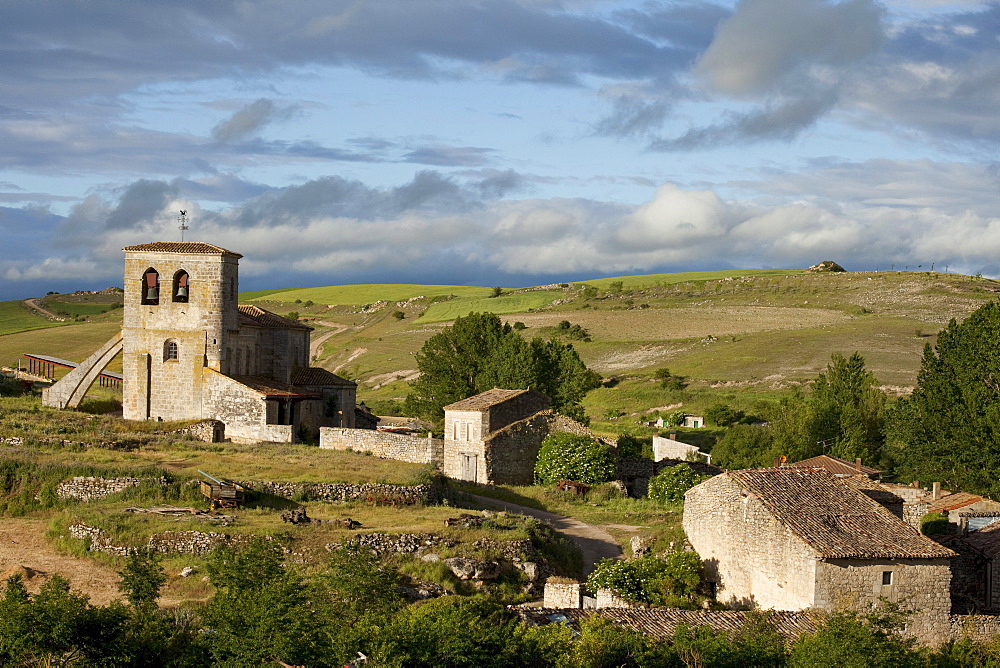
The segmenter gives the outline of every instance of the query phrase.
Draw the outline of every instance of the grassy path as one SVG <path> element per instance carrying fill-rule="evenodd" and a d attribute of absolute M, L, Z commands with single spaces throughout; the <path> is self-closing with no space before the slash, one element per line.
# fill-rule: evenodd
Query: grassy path
<path fill-rule="evenodd" d="M 580 548 L 583 558 L 583 576 L 585 577 L 593 571 L 598 561 L 605 558 L 617 559 L 622 558 L 622 551 L 612 535 L 600 526 L 592 525 L 573 518 L 513 503 L 479 495 L 469 494 L 475 500 L 485 506 L 533 517 L 547 522 L 559 531 L 570 537 Z"/>

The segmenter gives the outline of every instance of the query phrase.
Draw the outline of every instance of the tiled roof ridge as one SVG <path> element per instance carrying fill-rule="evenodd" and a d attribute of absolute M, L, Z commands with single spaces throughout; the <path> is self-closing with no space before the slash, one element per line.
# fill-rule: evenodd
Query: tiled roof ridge
<path fill-rule="evenodd" d="M 477 410 L 493 406 L 525 393 L 536 391 L 532 388 L 522 389 L 504 389 L 495 387 L 491 389 L 466 398 L 445 406 L 443 410 Z"/>
<path fill-rule="evenodd" d="M 161 241 L 124 247 L 122 250 L 128 252 L 168 252 L 181 253 L 230 255 L 239 258 L 244 257 L 240 254 L 215 245 L 203 242 L 182 242 Z"/>
<path fill-rule="evenodd" d="M 239 304 L 238 309 L 241 314 L 252 321 L 253 324 L 263 327 L 282 328 L 291 328 L 312 330 L 312 328 L 302 323 L 279 315 L 253 304 Z"/>
<path fill-rule="evenodd" d="M 726 474 L 757 499 L 786 527 L 813 549 L 822 558 L 937 558 L 953 556 L 953 552 L 920 534 L 871 498 L 839 480 L 827 470 L 821 468 L 784 467 L 730 471 Z"/>

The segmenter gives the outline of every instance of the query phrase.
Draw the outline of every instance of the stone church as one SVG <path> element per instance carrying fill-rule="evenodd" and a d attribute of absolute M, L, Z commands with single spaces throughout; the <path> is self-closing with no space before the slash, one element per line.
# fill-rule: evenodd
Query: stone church
<path fill-rule="evenodd" d="M 242 255 L 204 242 L 159 242 L 125 247 L 124 310 L 122 332 L 44 393 L 44 404 L 61 408 L 77 406 L 93 380 L 120 351 L 123 356 L 123 414 L 126 419 L 146 420 L 216 419 L 224 424 L 226 437 L 239 441 L 293 442 L 301 437 L 316 437 L 319 427 L 355 427 L 356 384 L 323 369 L 309 367 L 310 327 L 251 305 L 238 305 L 238 262 Z"/>

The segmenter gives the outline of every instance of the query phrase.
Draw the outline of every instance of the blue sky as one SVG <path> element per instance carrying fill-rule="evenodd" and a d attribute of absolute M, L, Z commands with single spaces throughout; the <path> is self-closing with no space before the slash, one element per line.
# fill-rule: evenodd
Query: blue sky
<path fill-rule="evenodd" d="M 365 282 L 417 282 L 517 286 L 621 274 L 728 268 L 803 267 L 831 258 L 850 269 L 928 268 L 1000 276 L 1000 3 L 789 0 L 603 2 L 596 0 L 383 0 L 60 2 L 5 0 L 0 15 L 0 300 L 120 284 L 123 245 L 179 238 L 177 211 L 188 210 L 188 238 L 241 251 L 241 289 Z"/>

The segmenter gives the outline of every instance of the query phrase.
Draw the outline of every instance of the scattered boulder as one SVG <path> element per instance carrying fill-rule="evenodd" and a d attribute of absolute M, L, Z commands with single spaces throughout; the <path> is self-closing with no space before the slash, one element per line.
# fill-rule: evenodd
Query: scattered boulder
<path fill-rule="evenodd" d="M 182 577 L 188 577 L 192 575 L 196 572 L 196 568 L 188 566 L 182 569 L 178 574 Z"/>
<path fill-rule="evenodd" d="M 844 272 L 846 271 L 842 266 L 835 262 L 830 260 L 826 260 L 810 267 L 806 270 L 813 273 L 832 272 Z"/>
<path fill-rule="evenodd" d="M 501 565 L 495 561 L 491 561 L 485 562 L 463 557 L 453 557 L 444 560 L 445 565 L 449 568 L 456 577 L 463 580 L 490 580 L 497 579 L 501 573 Z"/>
<path fill-rule="evenodd" d="M 650 552 L 650 547 L 648 539 L 645 539 L 639 536 L 632 536 L 630 540 L 630 545 L 632 552 L 633 558 L 639 558 L 646 555 Z"/>

